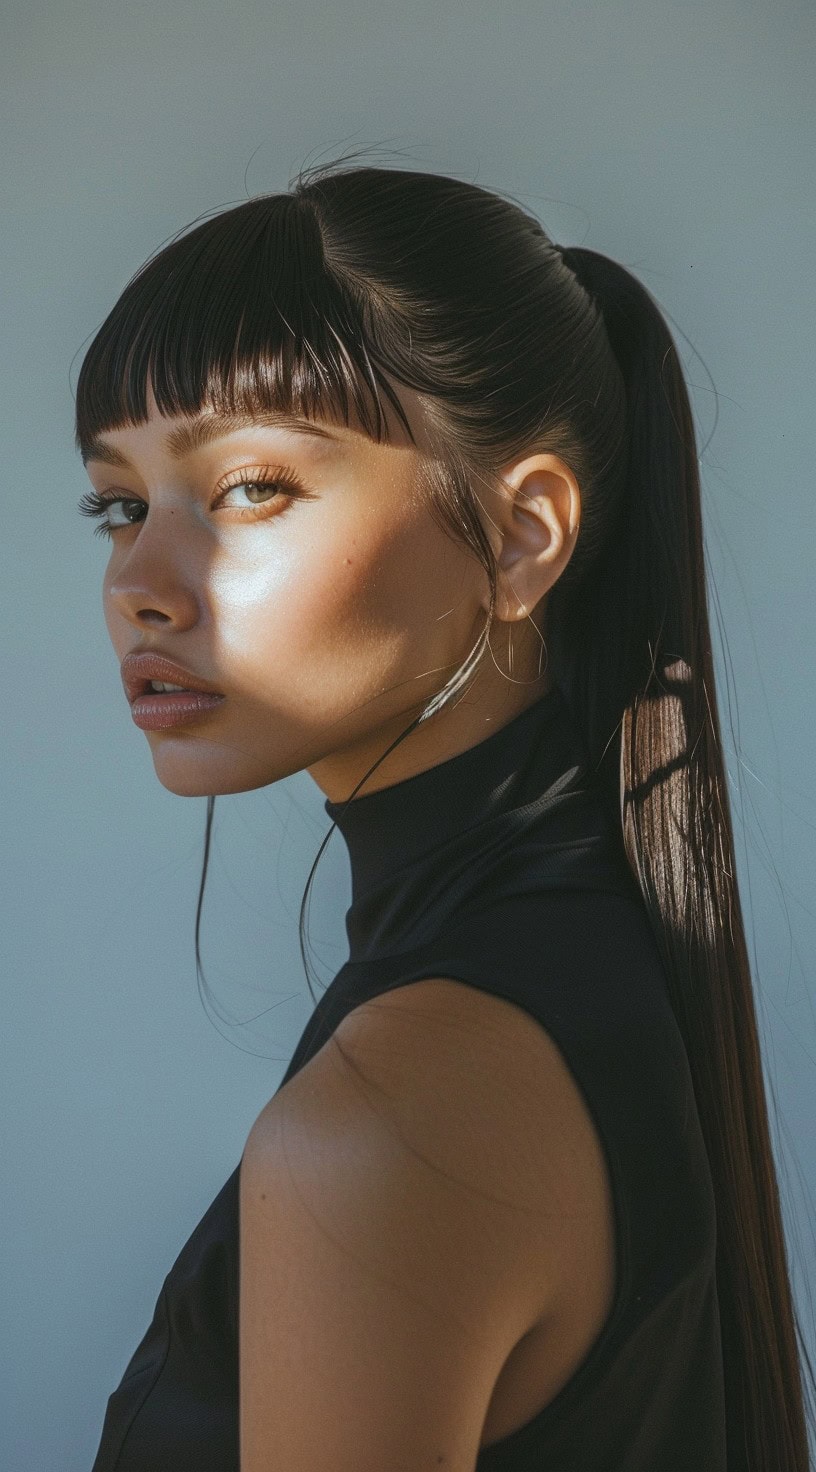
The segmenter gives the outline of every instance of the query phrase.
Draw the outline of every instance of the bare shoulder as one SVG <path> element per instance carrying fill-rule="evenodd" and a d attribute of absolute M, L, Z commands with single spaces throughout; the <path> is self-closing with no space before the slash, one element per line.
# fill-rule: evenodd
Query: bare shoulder
<path fill-rule="evenodd" d="M 568 1376 L 602 1324 L 606 1299 L 587 1300 L 588 1282 L 607 1290 L 610 1213 L 603 1158 L 587 1108 L 558 1049 L 538 1022 L 513 1004 L 449 978 L 427 978 L 382 994 L 349 1012 L 326 1043 L 269 1101 L 249 1132 L 240 1171 L 240 1428 L 242 1472 L 266 1472 L 271 1454 L 291 1472 L 316 1472 L 330 1444 L 336 1472 L 380 1472 L 384 1466 L 433 1466 L 472 1469 L 484 1440 L 522 1423 Z M 313 1414 L 317 1384 L 321 1416 Z"/>
<path fill-rule="evenodd" d="M 326 1044 L 273 1099 L 256 1122 L 251 1139 L 255 1148 L 281 1141 L 282 1123 L 290 1151 L 307 1138 L 335 1159 L 348 1139 L 364 1136 L 369 1153 L 376 1139 L 384 1163 L 411 1159 L 427 1189 L 441 1190 L 450 1218 L 449 1252 L 459 1256 L 468 1231 L 480 1234 L 483 1250 L 509 1265 L 499 1289 L 507 1304 L 513 1302 L 519 1336 L 573 1299 L 591 1260 L 605 1259 L 607 1278 L 614 1258 L 612 1198 L 605 1155 L 587 1102 L 556 1042 L 534 1017 L 512 1001 L 452 978 L 430 977 L 383 992 L 346 1015 Z"/>
<path fill-rule="evenodd" d="M 569 1137 L 560 1160 L 573 1161 L 580 1135 L 595 1135 L 584 1099 L 556 1042 L 539 1022 L 514 1002 L 453 978 L 426 978 L 383 993 L 349 1013 L 337 1031 L 339 1040 L 357 1068 L 368 1076 L 371 1085 L 393 1094 L 394 1108 L 414 1110 L 418 1128 L 427 1127 L 441 1145 L 447 1140 L 457 1153 L 467 1144 L 480 1146 L 472 1164 L 479 1170 L 498 1172 L 512 1196 L 513 1182 L 521 1203 L 532 1205 L 537 1201 L 552 1212 L 552 1188 L 559 1171 L 552 1152 L 556 1142 Z M 492 1137 L 498 1150 L 488 1149 Z"/>
<path fill-rule="evenodd" d="M 461 1179 L 463 1184 L 496 1202 L 495 1228 L 513 1236 L 513 1246 L 530 1248 L 518 1258 L 522 1273 L 529 1263 L 529 1303 L 534 1319 L 545 1315 L 565 1289 L 570 1293 L 569 1268 L 573 1259 L 580 1273 L 589 1239 L 607 1234 L 612 1217 L 610 1184 L 604 1151 L 588 1103 L 556 1041 L 535 1017 L 511 1000 L 449 977 L 417 981 L 380 995 L 349 1013 L 338 1032 L 363 1085 L 367 1077 L 381 1107 L 437 1165 Z M 589 1225 L 582 1239 L 581 1222 Z"/>

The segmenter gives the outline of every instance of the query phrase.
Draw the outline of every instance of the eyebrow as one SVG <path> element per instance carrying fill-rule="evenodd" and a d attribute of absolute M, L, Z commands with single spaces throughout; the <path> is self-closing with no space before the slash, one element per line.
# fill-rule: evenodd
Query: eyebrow
<path fill-rule="evenodd" d="M 212 413 L 203 415 L 168 432 L 166 439 L 167 450 L 173 459 L 179 459 L 225 435 L 244 429 L 258 427 L 282 429 L 339 443 L 338 437 L 313 421 L 299 416 L 268 412 L 258 413 Z M 119 468 L 130 468 L 130 463 L 125 455 L 103 439 L 95 438 L 81 444 L 81 458 L 85 466 L 91 458 Z"/>

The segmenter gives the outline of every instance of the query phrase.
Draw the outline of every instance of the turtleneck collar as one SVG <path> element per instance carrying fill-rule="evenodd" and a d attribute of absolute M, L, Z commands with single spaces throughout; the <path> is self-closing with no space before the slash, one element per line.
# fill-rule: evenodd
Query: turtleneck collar
<path fill-rule="evenodd" d="M 351 861 L 353 896 L 357 898 L 392 871 L 413 863 L 428 850 L 443 845 L 453 833 L 461 833 L 499 810 L 524 800 L 521 795 L 531 758 L 538 754 L 537 771 L 546 784 L 564 771 L 576 753 L 574 740 L 569 751 L 565 749 L 566 710 L 560 691 L 554 685 L 545 695 L 476 744 L 416 774 L 368 794 L 364 792 L 346 805 L 325 800 L 324 809 L 345 839 Z"/>
<path fill-rule="evenodd" d="M 346 841 L 351 865 L 352 901 L 346 917 L 352 962 L 377 953 L 406 949 L 432 934 L 467 903 L 473 903 L 482 882 L 489 901 L 504 872 L 516 889 L 536 875 L 543 885 L 583 882 L 609 888 L 610 859 L 615 875 L 610 887 L 631 888 L 631 876 L 620 872 L 621 851 L 589 777 L 586 752 L 559 688 L 554 685 L 545 695 L 476 744 L 419 773 L 344 804 L 325 799 L 323 807 Z M 529 873 L 509 878 L 509 870 L 526 861 Z"/>

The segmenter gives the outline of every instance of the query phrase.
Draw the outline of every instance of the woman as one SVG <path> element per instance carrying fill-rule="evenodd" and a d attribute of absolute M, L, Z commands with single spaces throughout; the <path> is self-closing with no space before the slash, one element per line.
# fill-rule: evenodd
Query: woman
<path fill-rule="evenodd" d="M 208 839 L 214 794 L 250 790 L 307 769 L 351 854 L 350 956 L 316 1006 L 279 1088 L 253 1124 L 240 1162 L 169 1271 L 150 1326 L 109 1402 L 94 1472 L 418 1472 L 427 1467 L 598 1472 L 806 1472 L 807 1450 L 800 1367 L 739 896 L 712 667 L 694 425 L 676 347 L 655 302 L 631 274 L 595 251 L 561 248 L 513 201 L 448 177 L 383 168 L 330 166 L 299 175 L 290 194 L 254 199 L 207 219 L 169 243 L 130 283 L 88 348 L 77 386 L 77 438 L 94 487 L 80 505 L 113 541 L 104 590 L 106 618 L 136 722 L 147 731 L 159 781 L 177 795 L 208 795 Z"/>

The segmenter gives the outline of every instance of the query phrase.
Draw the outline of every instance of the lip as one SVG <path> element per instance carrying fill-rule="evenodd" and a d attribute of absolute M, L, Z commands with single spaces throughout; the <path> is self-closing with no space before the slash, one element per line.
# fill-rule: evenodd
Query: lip
<path fill-rule="evenodd" d="M 122 661 L 121 668 L 122 683 L 130 703 L 146 693 L 153 693 L 150 689 L 151 679 L 184 686 L 186 690 L 224 696 L 212 683 L 160 653 L 151 651 L 127 654 Z"/>
<path fill-rule="evenodd" d="M 174 693 L 157 693 L 139 696 L 132 702 L 131 711 L 134 723 L 143 730 L 164 730 L 197 720 L 208 712 L 216 709 L 223 704 L 225 697 L 217 694 L 198 692 L 178 692 Z"/>

